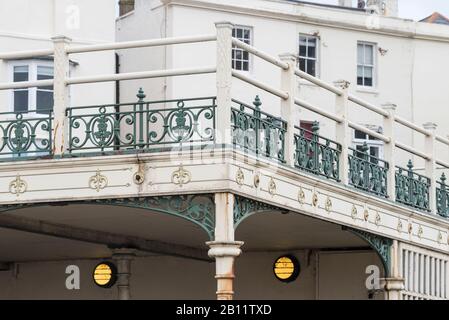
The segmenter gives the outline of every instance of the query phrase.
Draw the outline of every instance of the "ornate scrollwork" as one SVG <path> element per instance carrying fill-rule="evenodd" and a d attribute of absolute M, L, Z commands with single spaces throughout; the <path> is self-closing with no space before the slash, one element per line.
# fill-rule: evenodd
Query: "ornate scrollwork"
<path fill-rule="evenodd" d="M 398 219 L 397 230 L 400 234 L 401 233 L 403 228 L 403 225 L 401 219 Z"/>
<path fill-rule="evenodd" d="M 285 162 L 285 136 L 287 123 L 281 119 L 264 112 L 260 108 L 262 103 L 257 95 L 253 103 L 254 107 L 235 100 L 233 102 L 237 107 L 233 107 L 231 111 L 231 119 L 233 135 L 233 144 L 245 150 L 277 160 L 281 162 Z"/>
<path fill-rule="evenodd" d="M 277 188 L 275 180 L 272 177 L 269 182 L 268 189 L 268 193 L 269 191 L 270 195 L 274 196 L 276 194 L 276 190 Z"/>
<path fill-rule="evenodd" d="M 380 212 L 376 212 L 376 214 L 375 221 L 374 221 L 376 226 L 379 226 L 381 222 L 381 217 L 379 213 Z"/>
<path fill-rule="evenodd" d="M 331 212 L 332 208 L 332 201 L 330 197 L 328 196 L 326 199 L 325 203 L 325 207 L 324 205 L 326 211 L 329 213 Z"/>
<path fill-rule="evenodd" d="M 237 171 L 236 176 L 236 178 L 235 178 L 238 185 L 242 186 L 244 183 L 244 174 L 242 169 L 240 167 Z"/>
<path fill-rule="evenodd" d="M 364 231 L 347 227 L 343 227 L 343 230 L 346 230 L 358 236 L 368 242 L 373 249 L 374 249 L 381 259 L 385 269 L 386 276 L 390 276 L 391 254 L 391 247 L 393 243 L 393 240 L 377 235 Z"/>
<path fill-rule="evenodd" d="M 399 167 L 395 175 L 396 177 L 396 201 L 398 202 L 414 208 L 426 211 L 430 210 L 429 204 L 430 190 L 430 179 L 424 176 L 418 174 L 413 171 L 413 163 L 409 161 L 406 169 Z"/>
<path fill-rule="evenodd" d="M 369 220 L 369 210 L 366 208 L 365 207 L 364 214 L 364 220 L 367 221 Z"/>
<path fill-rule="evenodd" d="M 108 185 L 108 180 L 106 176 L 102 175 L 99 169 L 98 169 L 95 175 L 90 177 L 88 182 L 89 188 L 96 190 L 98 192 L 103 189 L 105 189 Z"/>
<path fill-rule="evenodd" d="M 69 134 L 69 151 L 86 150 L 113 151 L 119 148 L 124 149 L 144 149 L 157 145 L 180 144 L 184 142 L 203 142 L 215 140 L 214 132 L 215 114 L 216 103 L 215 98 L 206 98 L 148 102 L 144 102 L 145 95 L 141 89 L 136 97 L 140 98 L 136 103 L 108 105 L 88 107 L 80 107 L 68 108 Z M 163 104 L 164 108 L 157 108 L 157 104 Z"/>
<path fill-rule="evenodd" d="M 358 211 L 356 206 L 354 205 L 353 204 L 351 211 L 351 215 L 352 219 L 356 220 L 358 216 Z"/>
<path fill-rule="evenodd" d="M 328 178 L 336 181 L 340 181 L 339 165 L 341 150 L 341 145 L 333 141 L 323 137 L 318 134 L 319 130 L 319 126 L 317 122 L 315 122 L 312 127 L 312 131 L 308 131 L 302 128 L 297 128 L 299 131 L 299 135 L 295 133 L 295 145 L 296 149 L 295 154 L 295 165 L 298 169 Z"/>
<path fill-rule="evenodd" d="M 302 206 L 305 202 L 305 195 L 304 191 L 302 187 L 300 187 L 298 193 L 298 201 Z"/>
<path fill-rule="evenodd" d="M 422 226 L 419 226 L 417 236 L 421 239 L 423 235 L 423 230 Z"/>
<path fill-rule="evenodd" d="M 381 197 L 388 197 L 387 188 L 387 181 L 389 166 L 387 162 L 368 154 L 368 145 L 365 143 L 360 150 L 355 150 L 351 149 L 354 155 L 349 155 L 349 184 L 358 189 L 375 194 Z"/>
<path fill-rule="evenodd" d="M 314 192 L 312 198 L 312 205 L 313 207 L 317 207 L 318 205 L 318 196 L 316 192 Z"/>
<path fill-rule="evenodd" d="M 17 157 L 25 156 L 30 154 L 42 156 L 49 155 L 51 151 L 52 114 L 50 112 L 44 116 L 40 117 L 29 116 L 25 113 L 19 113 L 3 114 L 2 116 L 14 115 L 15 119 L 13 120 L 4 120 L 0 119 L 0 130 L 3 134 L 0 143 L 0 153 L 3 155 L 13 155 Z"/>
<path fill-rule="evenodd" d="M 184 169 L 182 165 L 181 165 L 178 170 L 174 171 L 171 178 L 172 182 L 173 183 L 180 186 L 181 187 L 186 184 L 188 184 L 191 180 L 191 173 L 187 170 Z"/>
<path fill-rule="evenodd" d="M 239 196 L 235 196 L 234 205 L 234 224 L 235 228 L 246 218 L 252 215 L 257 213 L 270 212 L 274 211 L 283 212 L 283 210 L 277 207 L 254 200 L 246 198 Z"/>
<path fill-rule="evenodd" d="M 16 178 L 12 181 L 10 182 L 9 187 L 9 192 L 16 195 L 17 196 L 26 192 L 28 186 L 27 185 L 26 181 L 23 180 L 19 174 L 17 174 Z"/>
<path fill-rule="evenodd" d="M 260 176 L 257 172 L 254 176 L 254 187 L 257 188 L 259 187 L 260 183 Z"/>

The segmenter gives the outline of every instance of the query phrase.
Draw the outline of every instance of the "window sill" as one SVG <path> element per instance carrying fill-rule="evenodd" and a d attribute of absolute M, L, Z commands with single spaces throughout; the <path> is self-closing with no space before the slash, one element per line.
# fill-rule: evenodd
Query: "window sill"
<path fill-rule="evenodd" d="M 357 86 L 357 87 L 356 91 L 360 93 L 364 93 L 377 95 L 379 94 L 379 90 L 377 88 L 373 87 L 369 87 Z"/>

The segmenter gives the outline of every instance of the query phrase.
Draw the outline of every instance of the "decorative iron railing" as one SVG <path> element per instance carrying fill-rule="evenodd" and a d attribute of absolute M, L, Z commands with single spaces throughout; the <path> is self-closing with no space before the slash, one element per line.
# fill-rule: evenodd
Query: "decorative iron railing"
<path fill-rule="evenodd" d="M 429 195 L 431 184 L 431 180 L 427 177 L 418 174 L 413 171 L 413 164 L 411 160 L 407 164 L 407 169 L 398 167 L 395 176 L 396 197 L 396 201 L 403 204 L 425 211 L 430 211 Z"/>
<path fill-rule="evenodd" d="M 437 213 L 441 216 L 446 218 L 449 217 L 449 189 L 447 185 L 446 186 L 446 181 L 447 179 L 444 173 L 443 173 L 440 179 L 440 181 L 437 181 L 438 187 L 437 185 L 436 193 L 437 209 Z"/>
<path fill-rule="evenodd" d="M 77 107 L 68 109 L 69 133 L 69 152 L 71 153 L 83 150 L 102 151 L 150 149 L 156 146 L 178 145 L 214 141 L 215 137 L 215 115 L 216 101 L 214 97 L 144 102 L 145 95 L 141 89 L 138 94 L 139 102 L 128 104 L 117 104 L 98 106 Z"/>
<path fill-rule="evenodd" d="M 246 150 L 256 154 L 275 159 L 281 162 L 285 162 L 285 135 L 287 127 L 287 123 L 281 119 L 264 112 L 259 108 L 262 104 L 258 96 L 255 97 L 254 108 L 236 100 L 232 100 L 234 104 L 238 106 L 238 108 L 233 107 L 231 113 L 231 121 L 233 136 L 233 144 Z"/>
<path fill-rule="evenodd" d="M 385 161 L 368 154 L 369 146 L 365 143 L 360 150 L 350 149 L 353 153 L 349 155 L 349 184 L 358 189 L 386 198 L 388 197 L 387 188 L 388 184 L 387 175 L 388 177 L 389 164 Z"/>
<path fill-rule="evenodd" d="M 0 144 L 0 159 L 7 158 L 41 157 L 50 155 L 52 143 L 52 126 L 53 116 L 51 112 L 45 113 L 40 109 L 38 113 L 31 111 L 16 113 L 12 112 L 6 113 L 0 113 L 0 128 L 2 136 Z"/>
<path fill-rule="evenodd" d="M 308 172 L 325 177 L 332 180 L 340 181 L 339 165 L 341 150 L 341 145 L 329 139 L 323 137 L 318 134 L 319 130 L 319 126 L 318 122 L 314 122 L 312 126 L 312 131 L 296 127 L 300 134 L 295 134 L 294 140 L 295 142 L 295 167 Z"/>

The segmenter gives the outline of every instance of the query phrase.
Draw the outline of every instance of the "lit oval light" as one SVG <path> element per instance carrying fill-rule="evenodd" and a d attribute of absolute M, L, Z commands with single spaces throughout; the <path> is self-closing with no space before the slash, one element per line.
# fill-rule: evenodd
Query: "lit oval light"
<path fill-rule="evenodd" d="M 115 265 L 109 262 L 102 262 L 96 266 L 94 270 L 93 277 L 95 284 L 103 288 L 108 288 L 112 287 L 115 283 L 117 278 L 117 273 Z"/>
<path fill-rule="evenodd" d="M 275 262 L 273 268 L 274 273 L 277 279 L 283 282 L 289 283 L 295 281 L 299 275 L 300 271 L 300 266 L 298 260 L 294 256 L 290 255 L 286 255 L 278 258 Z"/>

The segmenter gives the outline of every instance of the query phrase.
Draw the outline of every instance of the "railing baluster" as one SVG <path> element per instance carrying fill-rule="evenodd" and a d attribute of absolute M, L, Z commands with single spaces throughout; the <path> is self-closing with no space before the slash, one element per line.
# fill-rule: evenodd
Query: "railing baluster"
<path fill-rule="evenodd" d="M 139 108 L 138 110 L 139 114 L 138 119 L 139 117 L 139 134 L 138 145 L 141 150 L 145 147 L 144 140 L 144 113 L 143 115 L 144 107 L 144 100 L 146 96 L 142 88 L 140 88 L 137 95 Z"/>

